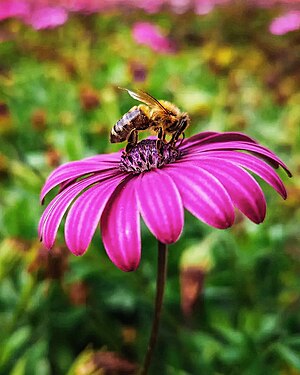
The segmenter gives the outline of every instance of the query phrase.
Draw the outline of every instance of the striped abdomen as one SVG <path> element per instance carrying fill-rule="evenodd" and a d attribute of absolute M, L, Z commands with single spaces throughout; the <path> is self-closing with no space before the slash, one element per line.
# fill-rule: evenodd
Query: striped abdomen
<path fill-rule="evenodd" d="M 145 113 L 137 106 L 135 106 L 125 114 L 123 116 L 114 126 L 111 131 L 110 136 L 110 142 L 115 143 L 122 142 L 128 139 L 128 137 L 133 129 L 139 130 L 143 130 L 149 128 L 149 120 Z"/>

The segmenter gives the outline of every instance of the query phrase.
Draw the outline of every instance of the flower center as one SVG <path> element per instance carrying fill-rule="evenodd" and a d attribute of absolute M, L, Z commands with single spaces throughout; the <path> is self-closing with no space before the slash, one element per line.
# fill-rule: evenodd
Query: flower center
<path fill-rule="evenodd" d="M 141 141 L 133 148 L 126 154 L 124 152 L 121 158 L 120 164 L 119 166 L 120 170 L 131 173 L 136 174 L 156 168 L 161 168 L 163 165 L 171 163 L 177 160 L 180 156 L 180 151 L 173 147 L 168 144 L 163 144 L 162 148 L 161 153 L 157 151 L 156 144 L 156 139 L 147 139 Z"/>

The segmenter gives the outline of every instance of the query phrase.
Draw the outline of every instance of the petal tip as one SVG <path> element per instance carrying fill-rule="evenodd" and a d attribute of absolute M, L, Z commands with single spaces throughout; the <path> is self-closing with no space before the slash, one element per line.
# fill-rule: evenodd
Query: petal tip
<path fill-rule="evenodd" d="M 50 242 L 48 243 L 44 241 L 44 239 L 40 242 L 42 242 L 46 249 L 50 251 L 53 247 L 54 243 L 55 242 Z"/>
<path fill-rule="evenodd" d="M 71 251 L 73 252 L 71 253 L 77 257 L 81 257 L 80 256 L 84 255 L 85 251 L 81 251 L 75 252 Z"/>
<path fill-rule="evenodd" d="M 136 270 L 139 266 L 140 261 L 136 262 L 134 262 L 123 264 L 125 263 L 120 264 L 120 263 L 113 262 L 117 268 L 124 272 L 132 272 Z"/>
<path fill-rule="evenodd" d="M 168 240 L 170 239 L 163 241 L 161 241 L 161 242 L 167 245 L 170 245 L 176 242 L 178 239 L 172 240 L 174 239 Z"/>
<path fill-rule="evenodd" d="M 234 222 L 234 218 L 233 220 L 228 221 L 224 223 L 224 222 L 221 223 L 216 226 L 216 228 L 225 230 L 228 229 L 233 226 Z"/>
<path fill-rule="evenodd" d="M 264 221 L 266 216 L 266 212 L 263 213 L 262 212 L 260 216 L 252 217 L 254 216 L 250 217 L 248 218 L 256 224 L 260 224 L 264 222 L 262 221 Z"/>
<path fill-rule="evenodd" d="M 87 251 L 88 247 L 84 247 L 79 245 L 76 246 L 76 244 L 70 243 L 71 242 L 66 240 L 66 243 L 68 248 L 72 253 L 73 255 L 77 256 L 81 256 Z"/>
<path fill-rule="evenodd" d="M 165 238 L 157 238 L 159 241 L 167 245 L 170 245 L 178 241 L 181 235 L 182 231 L 181 229 L 180 233 L 178 233 L 174 236 L 169 237 Z"/>

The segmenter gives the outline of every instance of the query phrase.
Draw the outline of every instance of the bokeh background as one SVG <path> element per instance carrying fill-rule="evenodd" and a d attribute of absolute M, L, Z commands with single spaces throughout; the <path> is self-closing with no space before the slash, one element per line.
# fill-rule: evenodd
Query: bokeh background
<path fill-rule="evenodd" d="M 152 319 L 156 271 L 156 242 L 146 228 L 142 228 L 143 249 L 141 265 L 135 273 L 123 273 L 112 265 L 105 253 L 99 232 L 95 236 L 88 252 L 82 257 L 75 257 L 65 248 L 62 227 L 54 248 L 50 253 L 42 247 L 37 237 L 37 225 L 43 209 L 39 203 L 39 192 L 48 174 L 60 164 L 95 154 L 115 151 L 121 146 L 108 144 L 109 132 L 116 121 L 137 103 L 117 86 L 143 89 L 159 99 L 170 100 L 189 113 L 192 121 L 188 136 L 205 130 L 245 132 L 276 152 L 289 166 L 295 176 L 290 180 L 279 170 L 288 190 L 288 198 L 285 202 L 267 185 L 263 184 L 268 204 L 267 219 L 259 227 L 238 214 L 235 227 L 224 231 L 214 230 L 186 213 L 184 232 L 179 241 L 170 247 L 168 281 L 159 339 L 151 374 L 184 375 L 261 375 L 300 375 L 300 237 L 299 233 L 300 163 L 300 1 L 203 1 L 132 1 L 2 0 L 0 6 L 0 375 L 53 375 L 133 374 L 144 356 Z"/>

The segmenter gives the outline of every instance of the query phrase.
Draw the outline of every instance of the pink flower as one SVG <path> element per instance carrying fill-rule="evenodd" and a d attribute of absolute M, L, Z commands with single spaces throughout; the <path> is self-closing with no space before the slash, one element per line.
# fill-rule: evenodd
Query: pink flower
<path fill-rule="evenodd" d="M 156 52 L 163 53 L 170 53 L 175 51 L 169 39 L 162 34 L 160 29 L 155 25 L 151 23 L 147 22 L 136 22 L 133 27 L 133 37 L 137 43 L 146 45 Z"/>
<path fill-rule="evenodd" d="M 229 3 L 232 1 L 228 0 L 195 0 L 195 13 L 198 14 L 203 15 L 207 14 L 213 10 L 216 6 Z"/>
<path fill-rule="evenodd" d="M 100 0 L 60 0 L 59 3 L 71 12 L 83 12 L 92 13 L 101 11 L 106 10 L 107 6 L 108 7 L 109 3 L 113 3 L 113 1 L 111 0 L 110 1 L 104 0 L 98 1 Z"/>
<path fill-rule="evenodd" d="M 36 30 L 47 28 L 53 28 L 59 26 L 63 24 L 67 21 L 68 17 L 67 11 L 63 8 L 58 6 L 54 7 L 54 6 L 50 7 L 46 6 L 38 8 L 32 10 L 24 20 L 29 24 Z"/>
<path fill-rule="evenodd" d="M 213 227 L 224 229 L 233 225 L 235 217 L 235 207 L 257 224 L 264 220 L 266 211 L 265 197 L 259 185 L 248 171 L 255 173 L 269 184 L 285 199 L 287 195 L 284 185 L 272 168 L 283 167 L 290 174 L 285 164 L 272 152 L 244 134 L 231 132 L 227 133 L 204 132 L 187 139 L 177 149 L 165 144 L 162 156 L 157 152 L 155 139 L 142 140 L 126 155 L 119 152 L 94 156 L 78 161 L 70 162 L 59 167 L 49 176 L 41 192 L 42 201 L 50 190 L 59 185 L 61 190 L 45 209 L 39 224 L 39 235 L 45 246 L 49 249 L 53 246 L 60 222 L 70 206 L 65 222 L 65 240 L 68 247 L 74 255 L 81 255 L 85 253 L 100 222 L 102 238 L 107 254 L 115 265 L 124 271 L 133 271 L 139 266 L 141 252 L 140 215 L 152 233 L 161 243 L 168 244 L 176 242 L 181 234 L 184 222 L 184 207 L 200 220 Z"/>
<path fill-rule="evenodd" d="M 274 19 L 271 24 L 269 29 L 272 34 L 278 35 L 282 35 L 300 28 L 300 11 L 290 11 L 281 16 Z"/>
<path fill-rule="evenodd" d="M 12 17 L 23 17 L 27 15 L 29 11 L 29 5 L 23 0 L 5 0 L 1 2 L 0 7 L 0 20 L 1 20 Z"/>
<path fill-rule="evenodd" d="M 37 1 L 35 2 L 31 0 L 6 0 L 0 4 L 0 20 L 13 17 L 21 19 L 24 22 L 30 25 L 37 30 L 47 28 L 51 28 L 56 27 L 65 23 L 68 17 L 68 13 L 64 7 L 59 5 L 55 6 L 48 1 Z"/>

